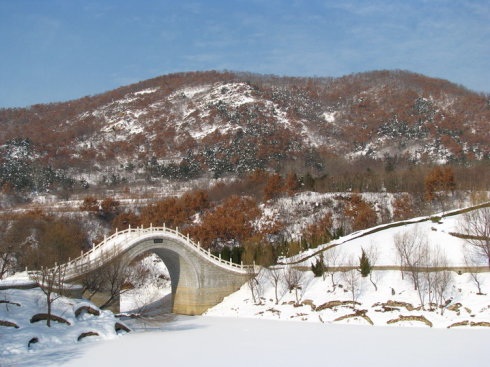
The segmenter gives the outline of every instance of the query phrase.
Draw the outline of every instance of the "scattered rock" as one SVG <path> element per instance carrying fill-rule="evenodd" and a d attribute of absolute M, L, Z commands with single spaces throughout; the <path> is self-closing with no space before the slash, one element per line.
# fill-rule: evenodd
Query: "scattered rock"
<path fill-rule="evenodd" d="M 131 332 L 130 328 L 128 327 L 124 324 L 120 322 L 116 322 L 115 325 L 115 331 L 118 333 L 122 331 L 127 332 Z"/>
<path fill-rule="evenodd" d="M 352 314 L 345 315 L 335 319 L 334 322 L 336 321 L 340 321 L 351 318 L 360 317 L 366 320 L 369 324 L 374 325 L 373 321 L 366 315 L 367 311 L 368 310 L 356 310 L 356 312 Z"/>
<path fill-rule="evenodd" d="M 472 322 L 471 321 L 470 326 L 475 327 L 475 326 L 482 327 L 490 327 L 490 322 L 485 322 L 481 321 L 483 322 Z"/>
<path fill-rule="evenodd" d="M 393 312 L 395 311 L 399 312 L 400 310 L 399 308 L 387 306 L 382 306 L 382 309 L 380 310 L 378 309 L 374 311 L 377 312 Z"/>
<path fill-rule="evenodd" d="M 274 314 L 280 315 L 281 311 L 273 308 L 269 308 L 269 309 L 265 310 Z"/>
<path fill-rule="evenodd" d="M 91 331 L 89 332 L 85 332 L 79 335 L 77 339 L 77 341 L 79 341 L 85 338 L 85 337 L 92 336 L 98 336 L 100 335 L 96 332 Z"/>
<path fill-rule="evenodd" d="M 16 323 L 8 321 L 2 320 L 0 320 L 0 326 L 10 327 L 14 327 L 14 328 L 18 329 L 19 327 Z"/>
<path fill-rule="evenodd" d="M 490 327 L 490 322 L 486 322 L 482 321 L 480 322 L 476 322 L 465 320 L 463 321 L 451 324 L 447 328 L 462 326 L 481 327 Z"/>
<path fill-rule="evenodd" d="M 34 337 L 30 339 L 28 343 L 28 348 L 30 348 L 32 344 L 35 344 L 39 342 L 39 339 L 36 337 Z"/>
<path fill-rule="evenodd" d="M 48 314 L 44 313 L 40 313 L 32 316 L 30 322 L 33 323 L 40 321 L 46 321 L 48 318 Z M 51 315 L 51 320 L 54 321 L 61 323 L 64 323 L 68 325 L 71 325 L 71 323 L 63 318 L 59 316 L 53 315 Z"/>
<path fill-rule="evenodd" d="M 4 304 L 13 305 L 20 307 L 21 305 L 21 304 L 14 302 L 13 302 L 6 300 L 0 300 L 0 304 Z"/>
<path fill-rule="evenodd" d="M 418 316 L 405 316 L 401 315 L 396 319 L 392 319 L 387 321 L 387 324 L 391 324 L 400 322 L 405 321 L 417 321 L 422 322 L 431 327 L 433 326 L 432 322 L 431 322 L 422 315 Z"/>
<path fill-rule="evenodd" d="M 320 311 L 325 309 L 329 309 L 340 306 L 351 305 L 362 305 L 358 302 L 354 301 L 343 301 L 333 300 L 335 301 L 330 301 L 321 305 L 317 307 L 316 306 L 316 311 Z"/>
<path fill-rule="evenodd" d="M 469 321 L 467 320 L 459 322 L 457 322 L 452 324 L 447 327 L 448 328 L 456 327 L 461 326 L 467 326 L 469 325 Z"/>
<path fill-rule="evenodd" d="M 316 310 L 316 306 L 313 302 L 313 300 L 309 299 L 307 299 L 302 302 L 303 305 L 308 305 L 310 306 L 312 311 L 315 311 Z"/>
<path fill-rule="evenodd" d="M 386 301 L 388 302 L 382 303 L 376 303 L 371 307 L 382 306 L 383 308 L 387 307 L 388 308 L 392 308 L 403 307 L 409 311 L 420 310 L 420 307 L 415 308 L 414 306 L 409 303 L 390 300 Z"/>
<path fill-rule="evenodd" d="M 94 308 L 87 305 L 85 305 L 80 307 L 75 310 L 75 317 L 77 317 L 78 318 L 81 314 L 85 312 L 95 316 L 100 316 L 100 311 Z"/>
<path fill-rule="evenodd" d="M 296 313 L 295 315 L 291 315 L 290 318 L 303 317 L 308 316 L 308 314 L 302 313 Z M 305 320 L 307 319 L 302 319 Z"/>

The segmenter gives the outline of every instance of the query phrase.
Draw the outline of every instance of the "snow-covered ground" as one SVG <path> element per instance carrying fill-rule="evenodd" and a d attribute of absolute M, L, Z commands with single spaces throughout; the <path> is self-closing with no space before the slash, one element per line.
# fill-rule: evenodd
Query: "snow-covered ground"
<path fill-rule="evenodd" d="M 312 271 L 303 273 L 301 288 L 298 292 L 299 303 L 297 303 L 295 291 L 289 291 L 282 281 L 278 287 L 279 304 L 275 304 L 275 292 L 266 270 L 260 276 L 261 291 L 260 304 L 254 304 L 249 286 L 245 284 L 240 290 L 225 298 L 223 302 L 207 311 L 208 316 L 257 318 L 279 320 L 298 320 L 319 323 L 370 325 L 394 327 L 408 326 L 429 327 L 421 320 L 403 320 L 388 324 L 388 321 L 404 317 L 422 316 L 436 328 L 445 328 L 459 322 L 468 322 L 467 327 L 475 328 L 471 323 L 490 322 L 490 298 L 487 293 L 490 289 L 490 273 L 481 275 L 483 295 L 477 295 L 477 289 L 467 274 L 452 276 L 452 282 L 448 288 L 445 299 L 450 302 L 444 310 L 437 308 L 430 311 L 426 304 L 425 310 L 421 309 L 418 295 L 406 274 L 403 280 L 399 271 L 374 271 L 372 278 L 378 288 L 377 292 L 369 278 L 360 278 L 354 290 L 354 298 L 350 285 L 341 273 L 335 273 L 334 280 L 337 286 L 333 288 L 330 274 L 324 280 L 320 277 L 314 277 Z"/>
<path fill-rule="evenodd" d="M 396 237 L 404 233 L 414 233 L 427 244 L 429 251 L 447 259 L 445 266 L 454 267 L 466 267 L 464 253 L 470 251 L 463 240 L 449 233 L 461 232 L 463 215 L 454 215 L 435 221 L 428 220 L 418 223 L 422 218 L 417 218 L 411 223 L 364 235 L 372 229 L 350 234 L 333 242 L 339 245 L 329 249 L 332 243 L 309 250 L 289 259 L 283 259 L 284 263 L 293 263 L 307 271 L 300 272 L 298 291 L 289 291 L 286 282 L 286 267 L 278 270 L 280 278 L 277 288 L 278 304 L 275 299 L 275 288 L 270 271 L 263 269 L 258 277 L 259 285 L 253 290 L 260 295 L 260 300 L 253 301 L 251 290 L 247 284 L 206 313 L 211 316 L 240 317 L 249 317 L 282 320 L 298 320 L 329 323 L 343 323 L 403 326 L 426 326 L 430 323 L 433 327 L 446 328 L 456 323 L 463 323 L 454 327 L 478 327 L 474 324 L 490 326 L 490 272 L 473 273 L 450 271 L 445 272 L 448 278 L 447 285 L 441 294 L 438 307 L 428 304 L 435 296 L 433 287 L 429 294 L 429 285 L 422 280 L 419 288 L 421 293 L 415 290 L 409 273 L 391 269 L 400 265 L 395 245 Z M 309 257 L 323 248 L 327 249 L 322 253 L 330 267 L 358 266 L 363 249 L 368 253 L 374 266 L 385 267 L 385 270 L 374 270 L 370 277 L 362 278 L 357 270 L 330 272 L 323 277 L 316 277 L 307 269 L 318 260 L 318 255 Z M 486 266 L 486 260 L 480 257 L 475 265 Z M 475 278 L 480 284 L 482 295 L 479 292 Z M 422 309 L 420 294 L 425 302 Z M 421 317 L 428 321 L 427 325 Z"/>
<path fill-rule="evenodd" d="M 152 254 L 142 259 L 136 266 L 139 274 L 138 281 L 134 288 L 120 295 L 120 311 L 126 313 L 135 313 L 147 315 L 155 313 L 161 313 L 163 308 L 166 312 L 171 312 L 171 282 L 168 270 L 162 260 L 156 254 Z"/>
<path fill-rule="evenodd" d="M 361 364 L 383 366 L 443 365 L 448 366 L 482 366 L 487 364 L 485 351 L 490 335 L 490 272 L 477 274 L 481 289 L 479 294 L 474 274 L 451 271 L 449 283 L 443 294 L 442 307 L 428 305 L 428 293 L 423 307 L 408 274 L 395 270 L 374 270 L 371 277 L 362 278 L 357 270 L 329 273 L 323 278 L 314 276 L 309 267 L 315 256 L 295 264 L 302 266 L 296 291 L 288 291 L 284 273 L 277 287 L 278 303 L 269 270 L 264 270 L 258 275 L 259 286 L 254 288 L 259 298 L 254 302 L 248 283 L 208 311 L 204 317 L 190 317 L 176 316 L 163 323 L 156 321 L 127 321 L 134 331 L 120 338 L 113 327 L 117 321 L 111 312 L 102 312 L 100 316 L 83 313 L 77 317 L 74 311 L 88 302 L 62 298 L 55 303 L 54 313 L 66 319 L 71 325 L 54 323 L 51 329 L 41 322 L 30 324 L 30 318 L 45 307 L 40 289 L 22 290 L 0 290 L 0 320 L 14 322 L 20 327 L 0 326 L 0 366 L 79 366 L 107 364 L 121 366 L 132 366 L 136 363 L 182 365 L 245 366 L 250 364 L 292 366 L 303 365 L 314 362 L 337 363 L 348 366 Z M 448 259 L 451 266 L 463 266 L 464 241 L 449 234 L 460 229 L 461 217 L 457 215 L 435 220 L 389 228 L 363 236 L 359 231 L 336 241 L 337 265 L 345 265 L 347 258 L 359 259 L 362 249 L 377 249 L 376 266 L 398 265 L 394 240 L 398 234 L 414 230 L 426 238 L 430 249 L 438 248 Z M 162 307 L 169 299 L 158 298 L 170 292 L 168 274 L 162 262 L 154 256 L 143 258 L 140 265 L 146 279 L 133 290 L 122 295 L 121 306 L 124 311 L 140 310 L 146 313 Z M 100 334 L 77 341 L 81 333 L 94 331 Z M 40 341 L 28 347 L 28 341 L 37 336 Z M 286 261 L 304 259 L 305 254 Z"/>
<path fill-rule="evenodd" d="M 386 224 L 360 231 L 355 232 L 314 249 L 310 249 L 290 258 L 286 261 L 298 263 L 301 259 L 308 259 L 301 264 L 308 266 L 315 260 L 310 256 L 322 249 L 338 243 L 337 251 L 341 253 L 340 259 L 337 265 L 347 265 L 349 259 L 358 258 L 363 250 L 373 249 L 376 260 L 374 266 L 395 266 L 400 265 L 395 244 L 396 238 L 406 234 L 411 234 L 426 242 L 431 250 L 438 251 L 446 257 L 448 267 L 463 267 L 467 266 L 464 255 L 469 251 L 466 241 L 454 235 L 463 233 L 465 224 L 464 214 L 444 216 L 440 213 L 431 216 L 416 218 L 401 222 L 403 225 L 394 226 L 393 223 Z M 482 257 L 474 260 L 478 263 L 472 265 L 486 266 L 487 261 Z M 488 207 L 480 210 L 489 211 Z M 377 227 L 380 231 L 374 232 Z"/>
<path fill-rule="evenodd" d="M 120 332 L 116 331 L 116 323 L 120 323 L 111 311 L 102 311 L 90 302 L 84 300 L 61 297 L 54 301 L 53 305 L 52 314 L 61 318 L 67 322 L 52 321 L 51 327 L 46 326 L 46 321 L 31 322 L 31 318 L 37 314 L 46 312 L 46 297 L 39 287 L 25 290 L 13 289 L 0 290 L 0 366 L 12 365 L 8 361 L 15 360 L 23 360 L 26 355 L 36 355 L 36 353 L 50 353 L 54 349 L 95 341 L 118 338 Z M 83 337 L 82 334 L 89 332 L 99 334 Z M 91 311 L 100 314 L 96 315 L 83 307 L 90 307 Z M 42 361 L 38 361 L 35 365 L 42 365 Z"/>
<path fill-rule="evenodd" d="M 490 330 L 399 328 L 333 325 L 293 322 L 288 323 L 269 320 L 203 317 L 178 317 L 173 321 L 160 325 L 149 326 L 146 332 L 136 332 L 117 339 L 104 342 L 87 344 L 77 349 L 67 348 L 38 355 L 36 360 L 31 353 L 26 362 L 22 361 L 16 366 L 62 366 L 79 367 L 108 365 L 113 366 L 217 366 L 298 366 L 319 365 L 356 366 L 360 365 L 381 367 L 388 366 L 470 366 L 475 367 L 488 365 L 486 352 Z"/>

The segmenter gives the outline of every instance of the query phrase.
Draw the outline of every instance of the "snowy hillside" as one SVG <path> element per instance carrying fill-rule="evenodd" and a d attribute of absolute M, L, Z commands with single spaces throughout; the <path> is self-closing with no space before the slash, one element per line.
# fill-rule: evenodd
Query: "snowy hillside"
<path fill-rule="evenodd" d="M 283 263 L 293 262 L 304 271 L 299 271 L 287 266 L 281 266 L 271 270 L 263 269 L 258 277 L 258 284 L 247 284 L 206 313 L 212 316 L 253 317 L 286 320 L 292 319 L 317 322 L 407 326 L 458 327 L 490 326 L 490 274 L 485 266 L 487 261 L 480 257 L 478 261 L 469 264 L 464 255 L 470 251 L 462 239 L 450 234 L 461 230 L 463 215 L 454 215 L 437 220 L 403 225 L 362 236 L 362 231 L 339 239 L 323 247 L 306 252 L 289 259 L 284 259 Z M 400 259 L 395 245 L 402 233 L 415 233 L 422 242 L 427 244 L 428 257 L 438 255 L 438 264 L 427 263 L 428 267 L 454 268 L 479 265 L 484 272 L 460 272 L 456 270 L 422 273 L 417 273 L 418 289 L 414 287 L 413 274 L 407 269 L 402 273 L 399 269 Z M 347 270 L 359 266 L 362 249 L 366 251 L 374 269 L 368 277 L 362 277 L 358 270 Z M 323 277 L 315 277 L 309 267 L 317 262 L 321 252 L 327 267 L 335 268 L 335 271 L 326 271 Z M 441 284 L 438 291 L 430 282 Z M 291 277 L 297 277 L 292 287 Z M 415 218 L 413 222 L 421 221 Z"/>
<path fill-rule="evenodd" d="M 406 72 L 381 71 L 336 78 L 282 78 L 247 74 L 210 72 L 173 74 L 148 80 L 99 95 L 59 104 L 35 105 L 30 108 L 0 110 L 0 124 L 4 127 L 0 135 L 0 183 L 8 182 L 16 189 L 27 189 L 44 192 L 53 186 L 121 185 L 130 182 L 148 183 L 149 178 L 159 179 L 186 180 L 201 177 L 220 177 L 248 172 L 258 168 L 278 170 L 289 164 L 292 168 L 324 174 L 332 158 L 404 159 L 413 162 L 442 162 L 482 160 L 488 157 L 488 102 L 486 98 L 445 81 Z"/>
<path fill-rule="evenodd" d="M 46 313 L 46 297 L 39 287 L 27 290 L 13 289 L 0 290 L 0 357 L 2 367 L 4 361 L 8 361 L 10 356 L 18 354 L 24 354 L 29 351 L 51 350 L 64 346 L 91 341 L 98 341 L 117 338 L 118 334 L 125 333 L 126 326 L 116 318 L 112 312 L 101 310 L 90 302 L 85 300 L 61 297 L 54 302 L 52 314 L 59 317 L 59 321 L 52 321 L 51 327 L 47 327 L 46 321 L 34 321 L 35 315 Z M 0 285 L 4 285 L 10 280 L 6 279 Z"/>

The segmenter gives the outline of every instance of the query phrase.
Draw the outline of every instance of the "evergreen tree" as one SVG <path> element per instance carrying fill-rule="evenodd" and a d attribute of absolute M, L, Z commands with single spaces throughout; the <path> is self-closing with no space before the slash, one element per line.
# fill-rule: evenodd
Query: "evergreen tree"
<path fill-rule="evenodd" d="M 360 270 L 361 274 L 363 277 L 367 277 L 370 273 L 372 269 L 369 259 L 364 250 L 362 248 L 362 254 L 360 258 Z"/>
<path fill-rule="evenodd" d="M 324 275 L 325 271 L 325 266 L 323 256 L 323 254 L 320 254 L 320 256 L 316 258 L 316 262 L 315 263 L 311 265 L 311 269 L 314 274 L 315 277 L 319 277 Z"/>

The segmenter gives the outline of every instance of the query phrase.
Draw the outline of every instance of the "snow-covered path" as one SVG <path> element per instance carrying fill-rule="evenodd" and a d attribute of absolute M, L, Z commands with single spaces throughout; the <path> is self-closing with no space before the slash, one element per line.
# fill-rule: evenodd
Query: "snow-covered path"
<path fill-rule="evenodd" d="M 485 329 L 458 329 L 397 328 L 293 322 L 266 320 L 211 317 L 178 317 L 172 321 L 149 329 L 145 332 L 137 332 L 112 340 L 87 344 L 81 347 L 37 356 L 37 366 L 92 366 L 109 365 L 121 367 L 126 366 L 159 365 L 182 366 L 231 366 L 236 367 L 256 365 L 265 366 L 305 366 L 313 364 L 352 366 L 420 366 L 424 365 L 451 366 L 486 366 L 488 362 L 486 356 L 490 331 Z M 31 356 L 18 366 L 31 366 L 36 357 L 33 352 Z"/>

